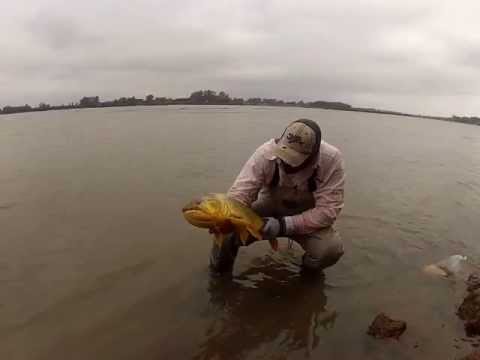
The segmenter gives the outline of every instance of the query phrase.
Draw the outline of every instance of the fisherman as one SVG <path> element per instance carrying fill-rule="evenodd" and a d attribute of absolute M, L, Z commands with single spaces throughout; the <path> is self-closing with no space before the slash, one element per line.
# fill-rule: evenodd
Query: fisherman
<path fill-rule="evenodd" d="M 250 207 L 266 221 L 262 229 L 262 239 L 271 240 L 281 237 L 287 237 L 299 244 L 305 252 L 302 259 L 302 272 L 315 273 L 335 264 L 344 253 L 342 242 L 334 224 L 344 204 L 344 185 L 345 181 L 344 164 L 341 152 L 333 146 L 322 140 L 321 130 L 317 123 L 308 119 L 299 119 L 289 124 L 279 139 L 272 139 L 260 146 L 246 162 L 226 195 Z M 231 274 L 240 244 L 237 234 L 233 233 L 226 237 L 221 247 L 214 242 L 210 257 L 210 270 L 216 275 Z"/>

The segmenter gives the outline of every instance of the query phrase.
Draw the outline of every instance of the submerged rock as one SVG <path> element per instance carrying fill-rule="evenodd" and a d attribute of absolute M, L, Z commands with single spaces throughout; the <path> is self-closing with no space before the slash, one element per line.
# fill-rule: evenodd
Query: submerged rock
<path fill-rule="evenodd" d="M 424 272 L 433 275 L 442 276 L 444 277 L 455 276 L 464 270 L 465 264 L 468 257 L 461 255 L 457 254 L 448 257 L 436 263 L 425 266 L 423 269 Z"/>
<path fill-rule="evenodd" d="M 461 360 L 480 360 L 480 352 L 478 349 L 470 354 L 460 359 Z"/>
<path fill-rule="evenodd" d="M 480 335 L 480 319 L 476 318 L 478 319 L 467 321 L 464 325 L 465 331 L 467 335 L 467 336 L 471 337 L 475 336 Z"/>
<path fill-rule="evenodd" d="M 457 311 L 457 315 L 463 320 L 467 321 L 471 321 L 476 319 L 480 317 L 480 289 L 476 289 L 478 290 L 469 291 L 467 295 L 464 299 L 462 303 L 459 307 Z"/>
<path fill-rule="evenodd" d="M 423 269 L 424 272 L 431 275 L 436 275 L 446 277 L 448 276 L 448 273 L 444 270 L 442 269 L 438 266 L 434 264 L 432 264 L 425 266 Z"/>
<path fill-rule="evenodd" d="M 377 315 L 372 323 L 369 327 L 367 334 L 377 338 L 394 338 L 398 339 L 403 333 L 406 329 L 407 324 L 403 321 L 399 320 L 394 320 L 390 318 L 383 313 Z"/>
<path fill-rule="evenodd" d="M 467 284 L 467 294 L 462 303 L 457 310 L 457 314 L 459 318 L 465 321 L 464 325 L 465 331 L 467 336 L 471 337 L 475 336 L 480 335 L 480 275 L 477 273 L 471 273 L 466 282 Z"/>
<path fill-rule="evenodd" d="M 471 292 L 480 288 L 480 273 L 474 272 L 475 273 L 471 273 L 466 281 L 467 287 L 468 285 L 467 290 L 469 292 Z"/>

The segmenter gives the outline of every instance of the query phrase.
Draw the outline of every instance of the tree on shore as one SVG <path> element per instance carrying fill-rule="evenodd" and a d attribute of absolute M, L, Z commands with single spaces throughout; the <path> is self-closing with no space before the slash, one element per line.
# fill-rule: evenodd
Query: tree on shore
<path fill-rule="evenodd" d="M 80 101 L 80 107 L 98 107 L 100 103 L 99 98 L 98 96 L 95 96 L 91 97 L 83 97 Z"/>
<path fill-rule="evenodd" d="M 145 103 L 149 105 L 154 104 L 154 95 L 152 94 L 150 94 L 145 97 Z"/>

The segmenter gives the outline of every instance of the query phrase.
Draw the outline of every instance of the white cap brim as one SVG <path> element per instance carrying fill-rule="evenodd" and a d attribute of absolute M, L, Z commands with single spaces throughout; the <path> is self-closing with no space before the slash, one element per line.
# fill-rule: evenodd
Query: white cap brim
<path fill-rule="evenodd" d="M 296 151 L 284 145 L 280 144 L 276 144 L 273 151 L 273 154 L 289 165 L 293 167 L 297 167 L 301 165 L 309 156 L 309 154 L 304 154 Z"/>

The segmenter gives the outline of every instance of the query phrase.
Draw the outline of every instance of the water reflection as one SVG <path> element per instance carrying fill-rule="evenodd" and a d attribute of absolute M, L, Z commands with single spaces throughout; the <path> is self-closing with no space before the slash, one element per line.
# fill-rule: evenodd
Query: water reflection
<path fill-rule="evenodd" d="M 299 275 L 298 268 L 295 272 L 290 266 L 266 258 L 257 259 L 257 264 L 233 279 L 212 279 L 209 284 L 211 312 L 213 319 L 206 328 L 206 337 L 195 359 L 243 359 L 249 356 L 262 359 L 262 353 L 267 352 L 266 358 L 282 359 L 292 352 L 301 351 L 308 354 L 318 346 L 322 329 L 328 329 L 334 326 L 337 312 L 326 309 L 327 298 L 324 291 L 324 277 L 306 278 Z"/>

